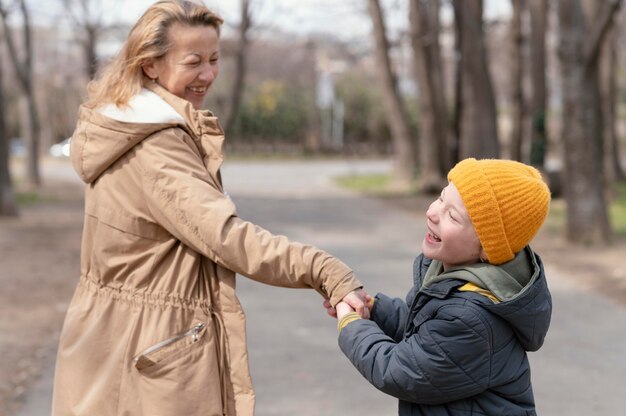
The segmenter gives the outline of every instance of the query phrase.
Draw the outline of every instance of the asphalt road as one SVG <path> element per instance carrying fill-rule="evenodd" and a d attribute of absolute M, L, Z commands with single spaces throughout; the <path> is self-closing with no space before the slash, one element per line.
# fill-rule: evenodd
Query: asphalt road
<path fill-rule="evenodd" d="M 227 163 L 223 169 L 225 187 L 237 205 L 240 216 L 279 234 L 285 234 L 293 240 L 314 244 L 334 254 L 351 266 L 371 293 L 379 291 L 403 297 L 410 287 L 412 260 L 417 253 L 424 233 L 424 218 L 419 212 L 409 213 L 395 209 L 378 200 L 359 197 L 333 187 L 329 175 L 388 170 L 388 162 L 261 162 Z M 319 296 L 313 291 L 274 288 L 241 277 L 238 282 L 238 292 L 248 319 L 248 339 L 251 370 L 257 393 L 257 416 L 396 415 L 396 400 L 379 392 L 362 379 L 343 356 L 337 347 L 335 321 L 325 315 Z M 585 293 L 557 270 L 547 265 L 549 283 L 553 293 L 554 307 L 553 322 L 544 347 L 538 352 L 530 354 L 538 414 L 550 416 L 608 416 L 623 414 L 626 403 L 626 310 L 593 293 Z M 49 415 L 53 366 L 51 362 L 42 378 L 27 396 L 26 404 L 19 416 Z"/>

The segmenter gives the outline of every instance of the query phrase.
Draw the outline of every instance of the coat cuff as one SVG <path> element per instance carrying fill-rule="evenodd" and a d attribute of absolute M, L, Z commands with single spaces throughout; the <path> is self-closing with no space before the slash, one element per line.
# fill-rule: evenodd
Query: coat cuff
<path fill-rule="evenodd" d="M 356 320 L 362 319 L 360 315 L 356 312 L 352 312 L 343 316 L 338 322 L 337 328 L 339 332 L 348 324 Z"/>
<path fill-rule="evenodd" d="M 324 295 L 329 298 L 331 303 L 333 307 L 343 299 L 347 295 L 351 292 L 359 289 L 363 288 L 362 283 L 355 277 L 353 272 L 351 270 L 337 285 L 330 290 L 327 291 L 330 292 Z"/>

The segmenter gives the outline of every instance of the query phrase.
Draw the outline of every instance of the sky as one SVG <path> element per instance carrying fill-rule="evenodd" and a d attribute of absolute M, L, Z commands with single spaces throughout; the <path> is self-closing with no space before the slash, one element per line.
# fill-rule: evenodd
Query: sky
<path fill-rule="evenodd" d="M 347 41 L 370 36 L 371 25 L 367 12 L 367 0 L 249 0 L 254 24 L 267 28 L 275 29 L 304 36 L 311 33 L 325 33 Z M 134 22 L 154 0 L 92 0 L 93 4 L 104 4 L 104 17 L 113 21 L 124 20 L 130 23 Z M 385 11 L 386 22 L 391 31 L 404 29 L 407 25 L 407 0 L 381 0 Z M 240 0 L 204 0 L 205 4 L 225 19 L 225 32 L 235 27 L 239 23 Z M 62 0 L 27 0 L 33 11 L 33 18 L 43 21 L 57 21 L 61 8 Z M 510 14 L 510 1 L 498 0 L 485 0 L 485 15 L 489 18 Z"/>
<path fill-rule="evenodd" d="M 370 35 L 371 24 L 367 11 L 367 0 L 250 0 L 252 13 L 260 24 L 299 34 L 318 32 L 334 34 L 337 38 L 347 40 Z M 390 28 L 401 28 L 407 26 L 408 6 L 408 0 L 381 0 L 385 13 L 386 22 Z M 205 4 L 213 10 L 221 14 L 227 24 L 234 26 L 239 22 L 240 0 L 205 0 Z M 509 14 L 511 9 L 510 0 L 485 0 L 485 13 L 488 18 Z M 137 17 L 150 4 L 154 2 L 150 0 L 135 0 Z"/>

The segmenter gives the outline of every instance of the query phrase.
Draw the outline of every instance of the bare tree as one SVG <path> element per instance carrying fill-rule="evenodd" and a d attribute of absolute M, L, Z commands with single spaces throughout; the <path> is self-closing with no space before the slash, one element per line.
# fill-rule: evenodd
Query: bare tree
<path fill-rule="evenodd" d="M 238 115 L 243 93 L 246 68 L 247 55 L 249 44 L 248 32 L 251 26 L 251 18 L 249 4 L 249 0 L 241 0 L 241 13 L 240 22 L 238 30 L 238 43 L 235 52 L 235 60 L 234 77 L 229 100 L 230 105 L 228 110 L 224 129 L 227 133 L 231 130 Z"/>
<path fill-rule="evenodd" d="M 396 180 L 403 185 L 411 184 L 413 178 L 413 170 L 416 164 L 415 148 L 410 130 L 406 108 L 397 88 L 397 80 L 392 68 L 389 52 L 390 47 L 386 32 L 382 9 L 378 0 L 368 0 L 368 9 L 373 25 L 373 33 L 375 40 L 375 51 L 378 64 L 381 83 L 383 90 L 383 102 L 392 135 L 392 139 L 395 161 Z"/>
<path fill-rule="evenodd" d="M 28 9 L 25 0 L 15 0 L 11 6 L 7 6 L 5 0 L 0 0 L 0 19 L 3 25 L 5 40 L 18 82 L 22 90 L 25 102 L 24 114 L 28 119 L 21 123 L 21 128 L 28 144 L 27 180 L 30 186 L 38 187 L 41 181 L 39 166 L 40 123 L 36 104 L 33 72 L 33 51 L 30 20 Z M 14 8 L 20 11 L 22 23 L 22 48 L 18 48 L 12 29 L 9 25 L 7 19 L 9 14 Z M 19 54 L 18 49 L 23 50 L 23 57 Z"/>
<path fill-rule="evenodd" d="M 510 144 L 510 158 L 518 161 L 522 161 L 522 148 L 524 132 L 525 107 L 523 89 L 523 68 L 522 63 L 523 45 L 522 16 L 524 9 L 525 0 L 512 0 L 513 10 L 511 21 L 511 39 L 512 43 L 511 54 L 511 85 L 512 89 L 511 94 L 511 112 L 512 124 Z"/>
<path fill-rule="evenodd" d="M 91 0 L 61 0 L 64 9 L 73 24 L 80 29 L 76 32 L 84 52 L 85 68 L 88 79 L 93 79 L 97 71 L 98 65 L 96 49 L 97 42 L 103 26 L 101 20 L 100 0 L 93 1 Z"/>
<path fill-rule="evenodd" d="M 98 43 L 104 34 L 108 31 L 116 28 L 116 25 L 104 22 L 104 12 L 110 14 L 112 10 L 116 10 L 116 2 L 105 5 L 103 0 L 60 0 L 66 14 L 74 26 L 79 29 L 74 31 L 83 50 L 85 73 L 89 80 L 94 78 L 99 68 L 99 63 L 97 51 L 97 47 Z"/>
<path fill-rule="evenodd" d="M 5 102 L 3 86 L 3 68 L 0 64 L 0 216 L 16 216 L 18 213 L 17 204 L 10 173 L 9 162 L 9 141 L 6 124 L 5 113 Z M 0 58 L 3 52 L 0 49 Z"/>
<path fill-rule="evenodd" d="M 437 192 L 446 184 L 445 173 L 450 167 L 448 143 L 449 130 L 446 101 L 444 91 L 441 53 L 439 40 L 440 28 L 439 22 L 440 0 L 410 0 L 410 25 L 411 41 L 413 50 L 415 75 L 420 91 L 420 149 L 419 153 L 420 167 L 420 174 L 419 185 L 421 190 L 428 193 Z"/>
<path fill-rule="evenodd" d="M 497 127 L 495 99 L 492 83 L 487 64 L 487 54 L 484 42 L 482 17 L 483 11 L 482 0 L 453 0 L 455 18 L 459 32 L 457 38 L 460 43 L 461 57 L 459 74 L 461 78 L 461 106 L 456 116 L 460 117 L 459 158 L 474 157 L 499 157 L 499 145 Z"/>
<path fill-rule="evenodd" d="M 530 135 L 530 142 L 531 146 L 530 155 L 530 163 L 534 166 L 540 168 L 544 168 L 548 142 L 546 123 L 547 118 L 546 87 L 546 33 L 548 9 L 548 0 L 529 0 L 530 22 L 530 51 L 531 55 L 530 60 L 530 72 L 532 88 L 532 95 L 530 105 L 531 126 Z"/>
<path fill-rule="evenodd" d="M 567 239 L 573 242 L 584 243 L 605 243 L 611 238 L 611 232 L 603 183 L 603 133 L 604 125 L 602 116 L 599 83 L 598 79 L 600 50 L 613 21 L 613 16 L 621 5 L 620 1 L 597 1 L 587 3 L 584 11 L 580 0 L 560 0 L 558 9 L 560 34 L 559 55 L 561 64 L 563 88 L 563 125 L 562 134 L 565 150 L 565 173 L 567 180 L 565 188 L 565 195 L 567 203 Z"/>

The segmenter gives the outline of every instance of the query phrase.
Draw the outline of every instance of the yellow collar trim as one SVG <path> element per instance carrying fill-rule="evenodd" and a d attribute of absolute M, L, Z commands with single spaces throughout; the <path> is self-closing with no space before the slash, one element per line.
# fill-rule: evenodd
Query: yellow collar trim
<path fill-rule="evenodd" d="M 471 291 L 482 295 L 490 299 L 495 303 L 500 303 L 500 301 L 493 293 L 470 282 L 468 282 L 462 286 L 457 290 L 462 291 Z"/>

